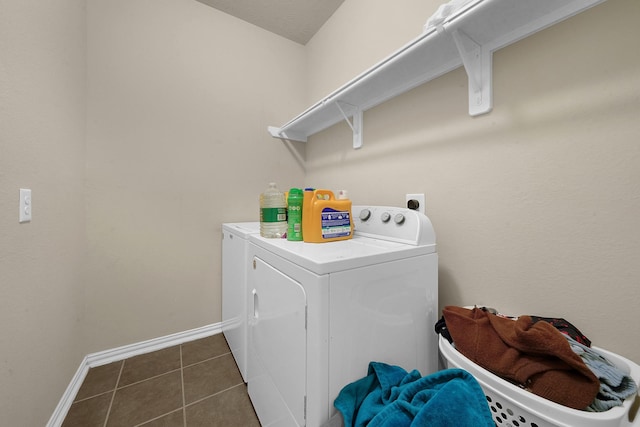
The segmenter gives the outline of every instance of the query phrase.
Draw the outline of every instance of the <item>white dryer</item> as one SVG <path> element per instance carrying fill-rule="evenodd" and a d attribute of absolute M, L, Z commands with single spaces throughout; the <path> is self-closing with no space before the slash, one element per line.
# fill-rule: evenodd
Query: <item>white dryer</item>
<path fill-rule="evenodd" d="M 424 375 L 437 371 L 437 337 L 433 329 L 438 313 L 437 257 L 434 230 L 428 218 L 419 212 L 401 208 L 353 206 L 352 210 L 355 226 L 354 238 L 348 240 L 317 244 L 265 238 L 255 234 L 249 237 L 249 255 L 251 264 L 248 275 L 250 298 L 248 306 L 249 334 L 248 379 L 249 394 L 262 426 L 320 426 L 336 413 L 333 403 L 342 387 L 366 375 L 369 361 L 378 361 L 401 366 L 408 370 L 417 369 Z"/>
<path fill-rule="evenodd" d="M 252 234 L 260 234 L 259 222 L 245 222 L 241 223 L 226 223 L 222 225 L 222 330 L 244 381 L 247 382 L 247 351 L 248 345 L 247 322 L 247 306 L 248 302 L 247 275 L 250 265 L 248 251 L 248 237 Z"/>

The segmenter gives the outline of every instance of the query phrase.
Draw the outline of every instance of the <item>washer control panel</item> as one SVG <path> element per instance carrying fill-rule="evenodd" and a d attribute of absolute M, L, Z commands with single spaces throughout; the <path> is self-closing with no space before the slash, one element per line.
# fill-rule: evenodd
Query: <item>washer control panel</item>
<path fill-rule="evenodd" d="M 423 214 L 417 211 L 406 208 L 382 206 L 352 206 L 352 218 L 354 218 L 355 234 L 377 239 L 393 241 L 414 245 L 435 244 L 435 236 L 430 220 Z"/>

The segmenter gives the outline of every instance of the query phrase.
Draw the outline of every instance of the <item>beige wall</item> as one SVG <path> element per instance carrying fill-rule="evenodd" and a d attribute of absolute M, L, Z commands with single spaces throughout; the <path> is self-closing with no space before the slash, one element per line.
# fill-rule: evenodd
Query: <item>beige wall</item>
<path fill-rule="evenodd" d="M 306 46 L 307 58 L 307 83 L 310 104 L 319 100 L 389 55 L 419 35 L 428 17 L 434 13 L 443 1 L 437 0 L 402 0 L 391 3 L 383 0 L 346 0 Z"/>
<path fill-rule="evenodd" d="M 494 56 L 494 112 L 474 119 L 468 115 L 466 74 L 461 68 L 364 113 L 364 148 L 354 152 L 349 128 L 343 122 L 311 138 L 307 146 L 307 185 L 331 188 L 347 188 L 354 203 L 402 205 L 405 193 L 424 192 L 427 198 L 427 212 L 435 226 L 440 257 L 440 305 L 488 304 L 512 314 L 534 314 L 564 317 L 580 327 L 596 344 L 640 362 L 638 330 L 640 323 L 640 228 L 637 221 L 640 216 L 640 51 L 636 47 L 640 34 L 640 3 L 634 0 L 610 0 L 597 7 L 497 52 Z M 309 45 L 310 93 L 318 99 L 418 35 L 435 4 L 402 6 L 380 0 L 348 0 Z M 380 33 L 394 39 L 395 49 L 380 41 Z M 334 64 L 317 73 L 315 64 Z"/>
<path fill-rule="evenodd" d="M 0 426 L 30 427 L 45 425 L 83 357 L 82 334 L 82 305 L 84 278 L 84 257 L 86 248 L 83 189 L 84 184 L 85 68 L 85 6 L 83 0 L 61 0 L 54 2 L 31 0 L 0 0 Z M 20 187 L 32 189 L 33 219 L 31 223 L 18 224 L 18 196 Z"/>
<path fill-rule="evenodd" d="M 191 0 L 62 0 L 49 4 L 27 0 L 0 0 L 0 291 L 0 425 L 32 427 L 46 423 L 85 354 L 221 321 L 220 251 L 222 222 L 257 220 L 258 195 L 272 179 L 284 187 L 301 184 L 304 167 L 295 159 L 304 154 L 304 146 L 289 148 L 268 136 L 266 126 L 287 121 L 289 112 L 304 108 L 305 48 Z M 33 189 L 33 222 L 18 225 L 18 190 L 21 186 Z"/>
<path fill-rule="evenodd" d="M 329 188 L 348 188 L 355 203 L 402 204 L 405 192 L 423 192 L 439 238 L 441 304 L 489 303 L 504 311 L 564 316 L 581 327 L 596 343 L 640 362 L 640 345 L 637 341 L 640 229 L 635 222 L 640 210 L 640 149 L 637 144 L 640 101 L 640 57 L 637 49 L 639 6 L 635 0 L 613 0 L 499 52 L 494 56 L 494 112 L 478 119 L 467 116 L 467 77 L 459 69 L 365 113 L 364 149 L 352 151 L 348 127 L 342 123 L 312 138 L 308 144 L 290 147 L 267 136 L 266 125 L 279 125 L 416 36 L 439 2 L 348 0 L 305 48 L 190 0 L 60 0 L 54 3 L 27 0 L 0 0 L 0 425 L 43 426 L 85 354 L 220 321 L 220 227 L 223 222 L 257 219 L 257 196 L 272 179 L 285 188 L 304 183 Z M 17 219 L 18 188 L 33 189 L 34 221 L 19 226 Z M 297 159 L 306 152 L 307 173 Z"/>
<path fill-rule="evenodd" d="M 222 222 L 258 220 L 258 195 L 274 180 L 284 189 L 302 183 L 304 170 L 286 146 L 267 135 L 266 127 L 287 121 L 289 112 L 304 108 L 305 48 L 192 0 L 88 0 L 89 93 L 87 159 L 87 228 L 91 279 L 87 285 L 86 342 L 91 352 L 174 333 L 221 321 L 221 226 Z"/>

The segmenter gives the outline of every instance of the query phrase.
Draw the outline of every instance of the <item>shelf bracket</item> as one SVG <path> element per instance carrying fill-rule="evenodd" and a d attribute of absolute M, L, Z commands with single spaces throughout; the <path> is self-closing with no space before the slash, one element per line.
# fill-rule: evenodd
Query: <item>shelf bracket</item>
<path fill-rule="evenodd" d="M 334 101 L 337 107 L 342 115 L 344 119 L 352 130 L 353 134 L 353 148 L 358 149 L 362 147 L 363 139 L 362 135 L 363 121 L 363 111 L 359 107 L 349 104 L 342 102 L 342 104 L 352 107 L 354 111 L 352 115 L 352 120 L 349 119 L 349 117 L 341 106 L 339 101 Z"/>
<path fill-rule="evenodd" d="M 490 49 L 477 43 L 466 34 L 460 30 L 454 30 L 451 34 L 458 50 L 468 77 L 469 87 L 469 115 L 474 116 L 490 112 L 492 108 L 492 53 Z"/>

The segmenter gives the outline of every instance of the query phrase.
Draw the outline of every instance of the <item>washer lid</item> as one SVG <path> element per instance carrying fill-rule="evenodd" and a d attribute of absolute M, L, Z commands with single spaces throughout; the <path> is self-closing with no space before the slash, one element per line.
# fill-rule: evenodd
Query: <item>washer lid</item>
<path fill-rule="evenodd" d="M 251 234 L 260 234 L 260 222 L 239 222 L 237 223 L 223 223 L 222 226 L 223 230 L 236 235 L 240 236 L 245 239 Z"/>
<path fill-rule="evenodd" d="M 335 272 L 418 256 L 435 252 L 435 244 L 418 246 L 355 235 L 352 239 L 322 243 L 311 243 L 287 241 L 286 239 L 269 239 L 256 234 L 249 236 L 251 242 L 295 264 L 320 275 Z"/>

